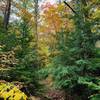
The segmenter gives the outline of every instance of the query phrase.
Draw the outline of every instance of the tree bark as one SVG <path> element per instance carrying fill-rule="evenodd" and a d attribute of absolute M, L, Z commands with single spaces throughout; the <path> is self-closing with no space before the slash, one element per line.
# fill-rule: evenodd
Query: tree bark
<path fill-rule="evenodd" d="M 4 22 L 3 23 L 5 31 L 6 29 L 7 31 L 8 27 L 10 17 L 11 5 L 11 0 L 7 0 L 5 11 L 4 16 Z"/>

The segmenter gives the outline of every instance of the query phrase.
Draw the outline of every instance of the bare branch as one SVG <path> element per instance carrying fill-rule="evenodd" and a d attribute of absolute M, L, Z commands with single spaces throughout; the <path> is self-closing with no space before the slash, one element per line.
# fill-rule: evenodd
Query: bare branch
<path fill-rule="evenodd" d="M 64 4 L 68 6 L 72 11 L 73 13 L 77 14 L 75 10 L 65 1 L 64 0 Z"/>

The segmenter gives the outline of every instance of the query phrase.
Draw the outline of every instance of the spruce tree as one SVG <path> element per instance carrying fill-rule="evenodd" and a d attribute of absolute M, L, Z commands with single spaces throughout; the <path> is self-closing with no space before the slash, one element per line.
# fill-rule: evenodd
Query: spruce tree
<path fill-rule="evenodd" d="M 59 37 L 59 42 L 57 50 L 61 52 L 62 53 L 53 58 L 53 63 L 51 66 L 53 67 L 52 70 L 49 70 L 50 74 L 51 72 L 52 74 L 56 88 L 64 89 L 65 91 L 69 91 L 72 96 L 74 97 L 75 94 L 78 96 L 74 99 L 77 100 L 86 100 L 89 98 L 94 99 L 96 95 L 94 95 L 96 92 L 97 96 L 100 94 L 98 94 L 100 90 L 100 83 L 99 85 L 100 80 L 99 78 L 100 74 L 99 73 L 100 69 L 99 62 L 100 60 L 97 55 L 98 55 L 97 48 L 96 50 L 95 44 L 97 40 L 98 35 L 97 35 L 98 33 L 92 31 L 93 26 L 96 24 L 97 24 L 95 19 L 94 21 L 91 17 L 91 12 L 94 13 L 96 8 L 95 7 L 93 11 L 92 12 L 93 2 L 84 0 L 76 0 L 75 3 L 75 7 L 74 9 L 76 13 L 71 17 L 74 20 L 75 24 L 75 31 L 69 33 L 65 41 L 63 41 L 64 39 L 64 33 L 62 32 L 60 32 Z M 98 1 L 95 1 L 95 5 L 96 5 Z M 97 98 L 96 100 L 98 100 Z"/>

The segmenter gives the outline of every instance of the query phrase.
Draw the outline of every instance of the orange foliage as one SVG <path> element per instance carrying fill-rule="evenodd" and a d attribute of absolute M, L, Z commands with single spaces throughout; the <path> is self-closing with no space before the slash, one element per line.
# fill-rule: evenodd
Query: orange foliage
<path fill-rule="evenodd" d="M 47 31 L 50 31 L 48 32 L 52 31 L 56 32 L 60 31 L 60 29 L 62 21 L 60 17 L 58 12 L 55 10 L 57 9 L 56 5 L 52 5 L 48 3 L 45 5 L 43 5 L 42 9 L 43 7 L 43 15 L 42 16 L 45 23 L 46 21 L 46 27 Z"/>
<path fill-rule="evenodd" d="M 41 7 L 43 11 L 42 16 L 43 21 L 41 27 L 41 29 L 39 29 L 43 32 L 48 33 L 55 33 L 59 32 L 63 29 L 64 30 L 71 31 L 73 27 L 73 22 L 67 18 L 66 18 L 69 12 L 64 5 L 65 4 L 57 4 L 59 5 L 47 3 L 43 5 L 41 6 L 43 7 Z"/>
<path fill-rule="evenodd" d="M 21 19 L 25 21 L 27 23 L 31 24 L 33 27 L 34 23 L 33 18 L 34 17 L 32 13 L 28 10 L 28 8 L 23 6 L 22 4 L 15 2 L 14 3 L 15 5 L 18 10 L 19 11 L 15 14 L 19 17 L 21 17 Z M 26 3 L 28 1 L 26 0 L 21 0 L 22 3 Z"/>

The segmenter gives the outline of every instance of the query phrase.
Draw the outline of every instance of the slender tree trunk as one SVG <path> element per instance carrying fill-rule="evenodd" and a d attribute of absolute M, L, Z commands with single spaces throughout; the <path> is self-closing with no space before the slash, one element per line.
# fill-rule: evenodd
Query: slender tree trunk
<path fill-rule="evenodd" d="M 34 29 L 35 33 L 35 38 L 37 43 L 38 39 L 38 0 L 34 0 L 35 6 L 34 16 L 35 24 L 35 31 Z"/>
<path fill-rule="evenodd" d="M 35 24 L 34 28 L 35 38 L 35 48 L 37 57 L 36 60 L 36 65 L 40 66 L 39 65 L 38 52 L 38 17 L 39 13 L 38 6 L 38 0 L 34 0 L 34 20 Z"/>
<path fill-rule="evenodd" d="M 4 20 L 3 25 L 4 23 L 4 29 L 7 30 L 8 28 L 9 21 L 11 8 L 11 0 L 7 0 L 5 11 L 4 16 Z"/>

